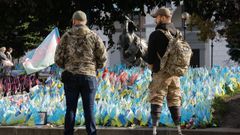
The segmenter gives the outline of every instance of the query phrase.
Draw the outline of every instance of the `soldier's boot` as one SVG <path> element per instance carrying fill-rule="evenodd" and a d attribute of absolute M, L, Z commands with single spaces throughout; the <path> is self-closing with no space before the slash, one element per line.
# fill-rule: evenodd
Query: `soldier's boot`
<path fill-rule="evenodd" d="M 169 107 L 169 109 L 171 113 L 171 115 L 175 125 L 177 128 L 178 135 L 183 135 L 181 129 L 181 107 L 173 106 L 174 107 Z"/>
<path fill-rule="evenodd" d="M 159 105 L 151 104 L 151 115 L 152 119 L 153 131 L 153 135 L 157 135 L 157 128 L 159 121 L 161 112 L 161 108 L 163 108 Z"/>

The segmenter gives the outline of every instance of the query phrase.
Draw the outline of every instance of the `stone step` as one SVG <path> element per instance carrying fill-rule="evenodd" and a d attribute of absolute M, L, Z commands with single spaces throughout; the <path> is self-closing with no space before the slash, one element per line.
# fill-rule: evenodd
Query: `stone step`
<path fill-rule="evenodd" d="M 0 126 L 0 135 L 63 135 L 63 127 L 56 127 L 50 128 L 52 127 L 38 126 L 31 127 L 17 126 Z M 145 128 L 141 127 L 137 128 L 124 128 L 104 127 L 98 127 L 98 135 L 152 135 L 152 129 L 150 128 Z M 183 131 L 184 135 L 240 135 L 240 129 L 224 128 L 208 128 L 206 129 L 184 129 Z M 156 135 L 176 135 L 177 131 L 173 128 L 158 128 L 158 134 Z M 84 127 L 77 127 L 76 126 L 74 135 L 87 135 Z"/>

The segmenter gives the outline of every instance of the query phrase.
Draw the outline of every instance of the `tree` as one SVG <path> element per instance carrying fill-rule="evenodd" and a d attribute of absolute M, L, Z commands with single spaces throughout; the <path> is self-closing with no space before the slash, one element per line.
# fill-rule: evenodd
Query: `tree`
<path fill-rule="evenodd" d="M 59 6 L 60 2 L 56 2 L 57 4 L 53 4 L 53 0 L 48 1 L 46 0 L 36 1 L 38 0 L 23 0 L 25 1 L 19 0 L 2 0 L 0 3 L 0 46 L 5 46 L 14 48 L 13 56 L 17 57 L 22 56 L 24 52 L 28 50 L 36 47 L 51 30 L 55 26 L 59 26 L 58 21 L 62 19 L 66 19 L 64 16 L 60 17 L 62 13 L 55 12 L 59 9 L 64 7 L 61 6 L 65 4 L 68 5 L 67 2 L 63 3 Z M 70 11 L 66 11 L 65 16 L 68 15 L 66 14 Z M 68 24 L 67 22 L 63 24 Z M 59 27 L 64 27 L 63 25 Z"/>
<path fill-rule="evenodd" d="M 88 19 L 88 24 L 90 27 L 94 25 L 98 26 L 100 29 L 104 30 L 104 34 L 108 35 L 109 39 L 110 48 L 113 45 L 112 34 L 115 33 L 114 22 L 118 21 L 123 24 L 124 16 L 130 14 L 145 15 L 146 13 L 144 10 L 144 5 L 148 8 L 147 12 L 149 13 L 151 9 L 155 7 L 156 5 L 160 6 L 165 5 L 166 2 L 170 2 L 172 0 L 126 0 L 128 1 L 120 0 L 90 0 L 86 1 L 74 0 L 0 0 L 0 46 L 9 46 L 15 48 L 14 55 L 16 58 L 24 54 L 24 52 L 37 46 L 50 31 L 53 27 L 57 26 L 60 30 L 60 33 L 63 33 L 71 24 L 71 17 L 73 12 L 80 9 L 87 13 Z M 174 0 L 176 5 L 180 4 L 180 0 Z"/>
<path fill-rule="evenodd" d="M 212 1 L 204 0 L 184 0 L 185 6 L 185 10 L 193 15 L 192 24 L 196 26 L 200 29 L 201 33 L 198 35 L 200 35 L 200 39 L 205 40 L 210 39 L 215 37 L 216 33 L 218 33 L 223 36 L 227 38 L 228 45 L 226 46 L 230 48 L 228 53 L 231 57 L 230 58 L 235 61 L 239 63 L 240 63 L 240 42 L 239 38 L 240 34 L 240 1 L 238 0 L 210 0 Z M 223 27 L 219 29 L 219 26 L 225 26 Z M 217 32 L 216 28 L 218 28 Z"/>
<path fill-rule="evenodd" d="M 239 39 L 240 35 L 240 23 L 239 21 L 231 24 L 229 24 L 227 31 L 226 30 L 227 42 L 230 43 L 226 46 L 230 48 L 228 52 L 231 57 L 230 58 L 235 61 L 239 63 L 240 63 L 240 37 Z"/>

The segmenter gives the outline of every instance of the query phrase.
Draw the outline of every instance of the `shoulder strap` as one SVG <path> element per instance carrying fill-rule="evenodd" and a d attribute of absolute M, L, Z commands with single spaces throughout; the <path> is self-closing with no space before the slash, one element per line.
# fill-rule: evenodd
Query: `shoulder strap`
<path fill-rule="evenodd" d="M 183 39 L 183 37 L 181 31 L 177 29 L 177 33 L 176 37 L 179 39 Z"/>
<path fill-rule="evenodd" d="M 163 56 L 164 57 L 160 57 L 160 55 L 157 51 L 157 56 L 160 60 L 161 65 L 160 63 L 160 69 L 161 69 L 165 66 L 166 62 L 167 59 L 166 59 L 168 56 L 170 52 L 170 50 L 171 50 L 169 45 L 168 44 L 166 51 Z M 174 36 L 171 36 L 173 35 L 169 32 L 171 31 L 165 30 L 158 29 L 160 30 L 158 31 L 160 31 L 170 40 L 174 38 Z"/>
<path fill-rule="evenodd" d="M 169 30 L 156 29 L 162 32 L 168 39 L 169 40 L 174 38 L 170 32 Z M 160 60 L 160 62 L 162 58 L 161 58 L 159 53 L 157 51 L 157 55 Z M 168 52 L 168 47 L 167 49 L 164 55 Z"/>
<path fill-rule="evenodd" d="M 162 58 L 160 56 L 158 52 L 157 51 L 157 55 L 160 60 L 160 62 Z"/>
<path fill-rule="evenodd" d="M 163 33 L 164 33 L 164 34 L 169 40 L 173 38 L 175 38 L 182 39 L 183 37 L 181 32 L 177 29 L 176 33 L 176 37 L 175 37 L 171 34 L 169 30 L 167 30 L 157 29 L 160 31 Z"/>
<path fill-rule="evenodd" d="M 171 31 L 167 30 L 157 29 L 160 31 L 170 40 L 170 39 L 174 38 L 170 32 Z"/>

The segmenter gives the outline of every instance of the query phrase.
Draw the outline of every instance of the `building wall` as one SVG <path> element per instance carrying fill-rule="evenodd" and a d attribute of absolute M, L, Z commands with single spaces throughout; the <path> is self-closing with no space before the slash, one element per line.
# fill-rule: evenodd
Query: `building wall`
<path fill-rule="evenodd" d="M 221 38 L 219 41 L 215 39 L 213 43 L 214 47 L 213 48 L 213 64 L 216 65 L 225 66 L 233 64 L 231 62 L 230 60 L 229 62 L 230 57 L 227 53 L 227 51 L 230 49 L 225 46 L 228 44 L 225 39 Z"/>
<path fill-rule="evenodd" d="M 108 53 L 110 57 L 109 56 L 110 65 L 108 66 L 112 66 L 116 65 L 121 64 L 121 59 L 120 50 L 117 49 L 117 48 L 113 48 L 109 50 Z M 114 46 L 117 46 L 118 40 L 121 33 L 120 32 L 116 32 L 113 36 Z"/>
<path fill-rule="evenodd" d="M 103 41 L 107 49 L 108 45 L 108 37 L 105 35 L 104 35 L 102 30 L 94 30 L 101 38 Z M 108 55 L 107 66 L 110 66 L 110 61 L 108 60 L 112 57 L 111 56 L 108 51 Z"/>

